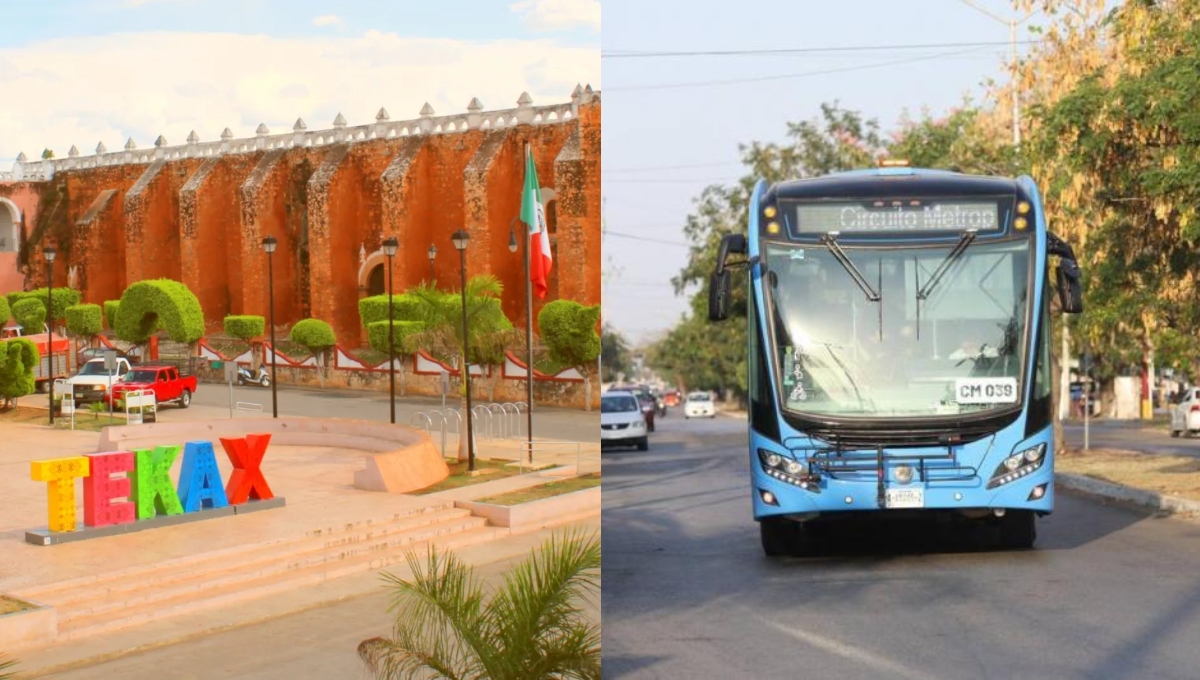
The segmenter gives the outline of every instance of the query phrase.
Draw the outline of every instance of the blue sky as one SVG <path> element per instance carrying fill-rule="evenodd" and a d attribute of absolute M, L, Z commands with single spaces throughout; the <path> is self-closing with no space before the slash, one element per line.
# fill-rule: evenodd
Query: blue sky
<path fill-rule="evenodd" d="M 110 151 L 120 149 L 130 137 L 140 149 L 150 146 L 161 133 L 170 144 L 181 144 L 194 129 L 202 141 L 214 141 L 226 126 L 238 137 L 251 137 L 260 122 L 276 133 L 290 131 L 297 118 L 303 118 L 310 130 L 328 129 L 340 111 L 351 126 L 372 122 L 380 106 L 387 109 L 393 121 L 415 119 L 426 101 L 440 114 L 462 113 L 474 96 L 489 110 L 512 108 L 523 91 L 530 93 L 535 105 L 567 102 L 576 83 L 600 88 L 600 3 L 596 0 L 464 0 L 443 3 L 408 0 L 2 0 L 5 30 L 0 33 L 0 87 L 7 103 L 0 111 L 0 167 L 22 152 L 35 159 L 46 147 L 62 158 L 73 144 L 86 156 L 102 141 Z"/>
<path fill-rule="evenodd" d="M 529 37 L 533 32 L 524 27 L 522 15 L 509 8 L 510 2 L 491 0 L 457 0 L 453 2 L 427 2 L 408 0 L 226 0 L 58 0 L 48 1 L 8 0 L 3 9 L 5 24 L 13 28 L 0 33 L 0 47 L 14 47 L 49 39 L 164 30 L 198 32 L 265 33 L 280 37 L 351 34 L 373 29 L 392 31 L 405 35 L 466 40 L 486 40 Z M 536 32 L 567 45 L 596 47 L 599 43 L 599 32 L 586 24 Z M 313 26 L 315 16 L 339 16 L 341 23 Z"/>
<path fill-rule="evenodd" d="M 685 299 L 675 297 L 668 282 L 684 264 L 686 252 L 681 231 L 693 199 L 709 183 L 732 181 L 742 175 L 737 146 L 747 141 L 784 141 L 787 123 L 816 118 L 822 102 L 834 102 L 879 120 L 885 131 L 892 129 L 905 109 L 915 115 L 924 107 L 937 114 L 962 103 L 965 95 L 981 101 L 986 78 L 1002 79 L 1006 46 L 977 48 L 970 53 L 944 56 L 966 48 L 949 48 L 763 56 L 689 57 L 638 59 L 608 57 L 622 51 L 697 51 L 915 45 L 1008 41 L 1008 27 L 960 0 L 842 0 L 831 2 L 771 0 L 735 5 L 714 0 L 662 1 L 609 0 L 605 4 L 602 44 L 604 76 L 604 189 L 609 232 L 636 235 L 652 241 L 605 237 L 605 318 L 637 342 L 671 327 L 686 308 Z M 804 74 L 918 58 L 906 64 L 753 82 L 680 87 L 684 84 Z M 1006 0 L 973 0 L 995 15 L 1013 16 Z M 1018 40 L 1028 39 L 1028 22 L 1018 30 Z"/>

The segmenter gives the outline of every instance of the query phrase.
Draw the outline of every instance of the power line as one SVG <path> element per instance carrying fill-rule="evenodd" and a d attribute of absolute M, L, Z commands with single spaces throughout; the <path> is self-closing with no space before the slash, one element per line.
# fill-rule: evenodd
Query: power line
<path fill-rule="evenodd" d="M 606 236 L 612 236 L 625 239 L 683 247 L 691 247 L 691 244 L 682 242 L 659 239 L 638 235 L 612 231 L 608 229 L 605 233 Z"/>
<path fill-rule="evenodd" d="M 761 56 L 799 54 L 835 53 L 922 49 L 1008 47 L 1012 44 L 1008 41 L 988 41 L 982 42 L 940 43 L 888 45 L 843 46 L 833 47 L 720 50 L 688 51 L 663 51 L 633 50 L 602 52 L 601 59 L 682 57 L 709 56 Z M 1015 43 L 1022 45 L 1030 45 L 1041 44 L 1041 40 L 1028 40 Z"/>
<path fill-rule="evenodd" d="M 710 163 L 701 163 L 684 165 L 666 166 L 649 166 L 618 168 L 603 168 L 601 172 L 605 174 L 612 173 L 653 172 L 668 170 L 694 169 L 722 167 L 743 166 L 741 162 L 730 161 L 732 162 Z"/>
<path fill-rule="evenodd" d="M 729 177 L 725 178 L 677 178 L 673 179 L 661 178 L 651 178 L 647 179 L 629 178 L 602 180 L 602 183 L 606 185 L 617 184 L 678 184 L 701 183 L 723 183 L 740 181 L 744 177 Z"/>
<path fill-rule="evenodd" d="M 937 59 L 943 59 L 948 57 L 977 51 L 982 48 L 975 47 L 969 49 L 883 62 L 799 73 L 721 80 L 680 83 L 669 83 L 624 87 L 611 87 L 606 89 L 607 92 L 625 92 L 651 90 L 664 90 L 762 82 L 792 79 L 887 67 Z"/>

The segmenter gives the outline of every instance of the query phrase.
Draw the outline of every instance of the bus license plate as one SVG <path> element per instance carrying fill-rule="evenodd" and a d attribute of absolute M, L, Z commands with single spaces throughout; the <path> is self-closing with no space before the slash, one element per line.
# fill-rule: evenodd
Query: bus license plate
<path fill-rule="evenodd" d="M 885 502 L 887 508 L 924 508 L 924 490 L 919 488 L 912 489 L 890 489 L 886 490 Z"/>

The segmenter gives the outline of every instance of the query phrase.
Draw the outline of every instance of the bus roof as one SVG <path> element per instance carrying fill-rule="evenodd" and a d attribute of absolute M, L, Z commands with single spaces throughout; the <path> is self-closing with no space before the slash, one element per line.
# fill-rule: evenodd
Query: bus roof
<path fill-rule="evenodd" d="M 768 188 L 767 197 L 778 199 L 795 199 L 832 197 L 857 198 L 932 196 L 991 195 L 1013 195 L 1018 193 L 1018 182 L 1012 178 L 964 174 L 950 171 L 900 167 L 887 167 L 836 173 L 819 177 L 779 182 Z"/>

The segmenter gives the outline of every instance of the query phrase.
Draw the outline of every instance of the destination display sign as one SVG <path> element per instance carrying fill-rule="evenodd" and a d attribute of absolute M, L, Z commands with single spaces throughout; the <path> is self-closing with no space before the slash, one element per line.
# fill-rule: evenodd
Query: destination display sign
<path fill-rule="evenodd" d="M 998 201 L 954 201 L 898 200 L 889 199 L 870 201 L 807 203 L 796 204 L 794 231 L 800 233 L 933 232 L 976 230 L 981 232 L 1001 230 L 1000 207 Z"/>

